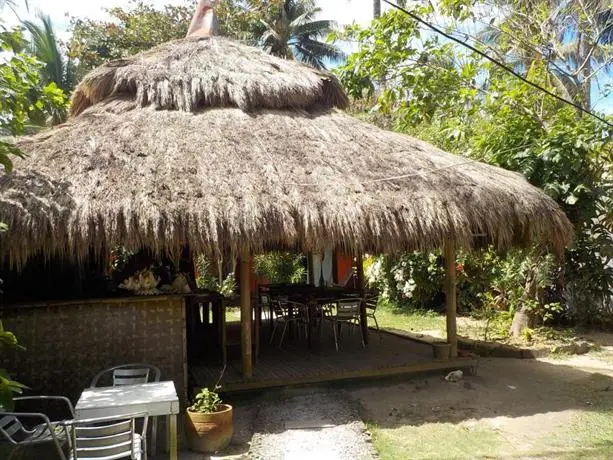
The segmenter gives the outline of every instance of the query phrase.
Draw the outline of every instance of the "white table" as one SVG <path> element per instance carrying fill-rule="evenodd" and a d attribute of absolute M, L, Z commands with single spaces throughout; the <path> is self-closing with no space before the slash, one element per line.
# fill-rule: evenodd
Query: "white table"
<path fill-rule="evenodd" d="M 170 460 L 177 460 L 177 415 L 180 411 L 179 401 L 173 381 L 165 381 L 153 383 L 109 387 L 89 388 L 84 390 L 75 407 L 76 415 L 80 419 L 104 417 L 142 412 L 147 412 L 150 417 L 161 416 L 168 416 L 168 432 Z"/>

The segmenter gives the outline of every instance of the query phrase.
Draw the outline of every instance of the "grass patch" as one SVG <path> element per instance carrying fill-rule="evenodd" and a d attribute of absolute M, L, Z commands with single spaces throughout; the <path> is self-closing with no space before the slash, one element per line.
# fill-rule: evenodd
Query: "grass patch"
<path fill-rule="evenodd" d="M 446 330 L 446 317 L 431 311 L 416 311 L 402 312 L 386 307 L 377 309 L 376 315 L 378 323 L 381 328 L 388 328 L 397 329 L 410 332 L 435 331 L 442 333 Z M 374 327 L 374 321 L 370 324 Z"/>
<path fill-rule="evenodd" d="M 506 441 L 492 429 L 477 426 L 470 429 L 463 425 L 456 425 L 448 423 L 436 423 L 417 426 L 402 426 L 395 428 L 380 428 L 374 425 L 368 426 L 373 436 L 373 443 L 382 460 L 394 460 L 409 459 L 422 460 L 495 458 L 497 454 L 505 445 Z"/>
<path fill-rule="evenodd" d="M 609 350 L 605 348 L 597 348 L 595 349 L 589 353 L 589 356 L 599 360 L 610 364 L 613 365 L 613 353 Z"/>
<path fill-rule="evenodd" d="M 226 322 L 240 322 L 240 318 L 241 316 L 240 312 L 240 308 L 236 307 L 227 307 L 225 310 Z"/>
<path fill-rule="evenodd" d="M 554 458 L 564 460 L 586 459 L 603 460 L 613 458 L 613 405 L 606 404 L 595 411 L 585 412 L 578 416 L 568 429 L 560 431 L 553 439 L 543 440 L 543 451 L 557 452 Z"/>

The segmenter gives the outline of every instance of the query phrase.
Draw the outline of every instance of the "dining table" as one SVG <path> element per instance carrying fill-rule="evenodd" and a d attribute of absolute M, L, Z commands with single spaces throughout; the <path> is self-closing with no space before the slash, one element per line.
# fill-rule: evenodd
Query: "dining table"
<path fill-rule="evenodd" d="M 271 285 L 267 286 L 266 294 L 275 299 L 281 298 L 304 305 L 306 307 L 307 325 L 307 347 L 311 349 L 313 345 L 312 338 L 315 324 L 322 314 L 322 307 L 327 304 L 333 304 L 341 299 L 357 297 L 361 296 L 360 291 L 355 289 L 333 286 L 319 286 L 288 284 L 282 284 L 280 285 Z M 293 308 L 289 309 L 291 316 Z"/>
<path fill-rule="evenodd" d="M 168 416 L 168 448 L 170 460 L 177 460 L 178 456 L 177 433 L 177 416 L 180 412 L 180 405 L 175 386 L 173 381 L 158 382 L 120 386 L 87 388 L 82 393 L 75 407 L 76 415 L 78 419 L 96 418 L 145 412 L 151 417 L 162 416 Z M 152 438 L 152 454 L 154 457 L 156 440 Z"/>

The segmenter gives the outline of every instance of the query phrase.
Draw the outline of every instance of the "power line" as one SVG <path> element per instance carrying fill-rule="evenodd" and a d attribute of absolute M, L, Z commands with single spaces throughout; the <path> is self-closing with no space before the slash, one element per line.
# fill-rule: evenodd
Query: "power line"
<path fill-rule="evenodd" d="M 474 52 L 518 78 L 524 82 L 558 100 L 575 108 L 580 111 L 593 117 L 613 128 L 613 124 L 602 117 L 582 107 L 578 104 L 568 100 L 554 93 L 534 82 L 526 78 L 505 64 L 491 57 L 486 53 L 481 51 L 475 47 L 447 33 L 404 8 L 388 0 L 382 0 L 387 4 L 397 9 L 410 17 L 416 21 L 426 26 L 435 32 L 465 47 Z"/>

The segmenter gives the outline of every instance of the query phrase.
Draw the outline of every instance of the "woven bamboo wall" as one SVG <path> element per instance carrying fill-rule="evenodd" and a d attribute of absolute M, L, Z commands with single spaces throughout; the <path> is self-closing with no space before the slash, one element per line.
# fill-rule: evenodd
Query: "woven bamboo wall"
<path fill-rule="evenodd" d="M 16 379 L 30 387 L 29 394 L 45 394 L 66 395 L 75 403 L 84 388 L 88 387 L 94 375 L 101 370 L 120 364 L 141 362 L 154 364 L 161 369 L 162 380 L 173 380 L 184 407 L 186 394 L 186 339 L 184 298 L 176 296 L 96 300 L 34 305 L 17 307 L 4 307 L 0 312 L 5 328 L 13 332 L 26 350 L 3 358 L 2 366 L 15 373 Z"/>

